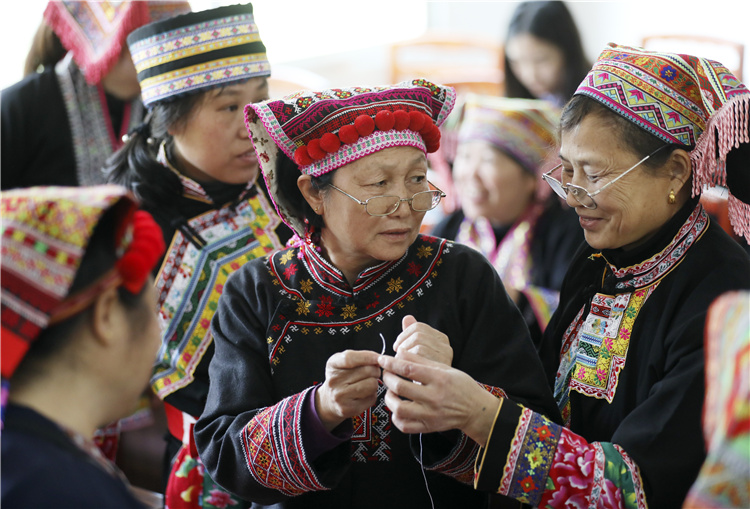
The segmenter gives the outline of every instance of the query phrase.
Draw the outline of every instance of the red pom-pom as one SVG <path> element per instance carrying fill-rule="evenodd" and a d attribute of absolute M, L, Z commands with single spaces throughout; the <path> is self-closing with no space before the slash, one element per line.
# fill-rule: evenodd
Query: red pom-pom
<path fill-rule="evenodd" d="M 412 111 L 408 113 L 410 118 L 409 129 L 416 132 L 420 131 L 424 125 L 425 121 L 425 115 L 421 112 L 416 111 Z"/>
<path fill-rule="evenodd" d="M 359 115 L 355 120 L 354 125 L 359 135 L 363 137 L 368 136 L 373 132 L 375 128 L 375 123 L 371 116 L 365 115 Z"/>
<path fill-rule="evenodd" d="M 398 110 L 393 113 L 394 119 L 394 129 L 398 131 L 402 131 L 408 128 L 410 124 L 410 116 L 406 111 L 402 110 Z"/>
<path fill-rule="evenodd" d="M 423 117 L 425 122 L 423 126 L 419 131 L 423 135 L 430 131 L 435 125 L 433 119 L 429 116 L 423 113 Z"/>
<path fill-rule="evenodd" d="M 118 271 L 123 281 L 122 286 L 132 294 L 139 294 L 153 269 L 166 249 L 161 229 L 148 212 L 139 210 L 134 213 L 133 220 L 133 238 L 122 257 L 116 263 Z"/>
<path fill-rule="evenodd" d="M 388 131 L 394 128 L 395 119 L 392 112 L 385 110 L 380 110 L 375 116 L 375 124 L 380 131 Z"/>
<path fill-rule="evenodd" d="M 351 144 L 356 143 L 360 136 L 356 128 L 352 125 L 347 125 L 340 128 L 338 135 L 342 143 Z"/>
<path fill-rule="evenodd" d="M 313 163 L 313 159 L 309 156 L 308 150 L 306 146 L 302 146 L 297 148 L 295 152 L 294 157 L 295 161 L 298 166 L 305 166 L 309 165 Z"/>
<path fill-rule="evenodd" d="M 328 153 L 334 153 L 340 149 L 341 143 L 339 139 L 335 134 L 329 133 L 325 133 L 320 139 L 320 148 Z"/>
<path fill-rule="evenodd" d="M 315 139 L 308 142 L 307 146 L 307 150 L 310 157 L 314 160 L 320 160 L 326 156 L 326 152 L 321 148 L 319 139 Z"/>
<path fill-rule="evenodd" d="M 433 124 L 431 129 L 427 131 L 422 133 L 422 137 L 425 143 L 439 142 L 441 135 L 440 129 L 435 125 Z"/>
<path fill-rule="evenodd" d="M 425 144 L 427 153 L 432 153 L 436 152 L 439 148 L 440 144 L 438 140 L 434 142 Z"/>

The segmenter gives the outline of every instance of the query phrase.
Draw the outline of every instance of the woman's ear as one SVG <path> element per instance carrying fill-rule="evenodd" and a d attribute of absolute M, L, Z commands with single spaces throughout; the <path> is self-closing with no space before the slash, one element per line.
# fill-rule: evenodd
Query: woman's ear
<path fill-rule="evenodd" d="M 322 211 L 323 201 L 323 197 L 321 192 L 313 187 L 311 179 L 311 176 L 303 174 L 298 178 L 297 183 L 299 189 L 303 197 L 308 204 L 316 213 L 320 214 Z"/>
<path fill-rule="evenodd" d="M 117 287 L 112 287 L 107 289 L 94 299 L 90 316 L 91 332 L 96 341 L 103 345 L 108 345 L 117 339 L 122 328 L 127 326 L 127 320 L 123 313 L 123 307 L 119 300 Z"/>
<path fill-rule="evenodd" d="M 674 149 L 670 155 L 669 161 L 670 167 L 670 177 L 672 181 L 676 181 L 675 184 L 676 190 L 686 189 L 684 188 L 692 189 L 691 183 L 692 167 L 689 153 L 682 149 Z"/>

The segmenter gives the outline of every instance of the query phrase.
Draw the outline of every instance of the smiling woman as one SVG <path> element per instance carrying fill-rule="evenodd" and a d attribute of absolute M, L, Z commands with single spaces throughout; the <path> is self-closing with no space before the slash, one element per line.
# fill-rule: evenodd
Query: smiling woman
<path fill-rule="evenodd" d="M 385 400 L 399 429 L 409 432 L 438 432 L 455 425 L 485 447 L 476 466 L 475 485 L 478 489 L 505 495 L 536 507 L 680 507 L 706 456 L 701 425 L 705 389 L 704 334 L 707 311 L 718 296 L 735 289 L 750 290 L 750 257 L 703 209 L 698 196 L 707 183 L 729 186 L 730 217 L 737 233 L 750 239 L 750 206 L 737 198 L 747 195 L 750 93 L 721 63 L 702 58 L 609 44 L 561 113 L 562 183 L 550 179 L 578 215 L 587 242 L 573 256 L 561 289 L 560 304 L 548 325 L 538 350 L 564 422 L 563 426 L 504 397 L 492 401 L 470 376 L 422 358 L 378 358 L 388 390 Z M 483 400 L 492 417 L 480 406 L 465 403 Z"/>

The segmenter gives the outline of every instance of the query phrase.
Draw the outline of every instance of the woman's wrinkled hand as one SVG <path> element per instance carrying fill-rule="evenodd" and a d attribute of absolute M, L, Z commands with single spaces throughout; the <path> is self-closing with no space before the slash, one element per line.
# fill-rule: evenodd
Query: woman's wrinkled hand
<path fill-rule="evenodd" d="M 406 352 L 418 355 L 425 359 L 440 363 L 449 366 L 451 365 L 453 357 L 453 351 L 448 337 L 441 332 L 424 323 L 418 322 L 412 315 L 406 315 L 402 320 L 402 332 L 397 338 L 393 346 L 397 358 Z"/>
<path fill-rule="evenodd" d="M 346 350 L 332 355 L 326 363 L 325 376 L 325 382 L 316 390 L 315 403 L 317 412 L 324 426 L 330 431 L 347 419 L 359 415 L 372 406 L 377 400 L 379 380 L 381 372 L 378 362 L 378 353 L 372 351 Z"/>
<path fill-rule="evenodd" d="M 444 431 L 451 429 L 460 429 L 480 445 L 484 446 L 493 424 L 500 400 L 485 390 L 466 373 L 441 363 L 428 360 L 421 356 L 408 352 L 404 352 L 396 357 L 381 355 L 378 361 L 383 370 L 382 378 L 387 389 L 385 401 L 392 414 L 393 423 L 404 433 L 418 433 Z"/>

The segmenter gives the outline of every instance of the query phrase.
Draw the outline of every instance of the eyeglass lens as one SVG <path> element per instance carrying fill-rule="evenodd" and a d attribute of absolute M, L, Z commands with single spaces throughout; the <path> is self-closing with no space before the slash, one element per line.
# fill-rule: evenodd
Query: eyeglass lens
<path fill-rule="evenodd" d="M 371 198 L 367 201 L 366 208 L 368 213 L 372 215 L 388 215 L 396 211 L 401 201 L 410 201 L 412 210 L 420 212 L 432 210 L 439 204 L 441 196 L 440 191 L 426 191 L 417 193 L 409 200 L 403 200 L 397 196 L 379 196 Z"/>

